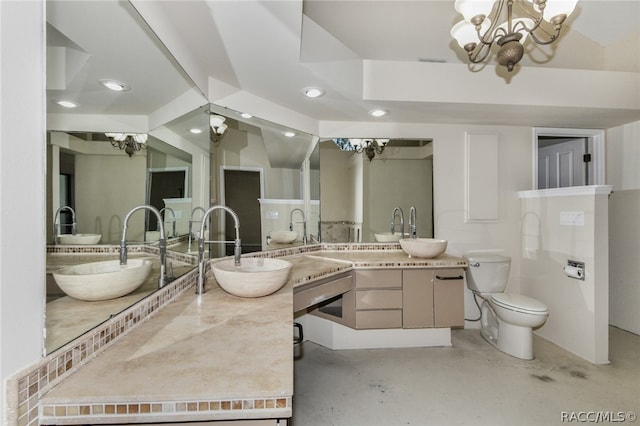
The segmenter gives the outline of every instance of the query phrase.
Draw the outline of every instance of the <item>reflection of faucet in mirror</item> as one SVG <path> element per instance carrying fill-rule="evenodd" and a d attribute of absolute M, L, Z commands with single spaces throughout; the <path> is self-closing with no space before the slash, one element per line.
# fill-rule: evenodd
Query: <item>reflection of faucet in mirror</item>
<path fill-rule="evenodd" d="M 194 208 L 193 207 L 189 221 L 189 225 L 188 248 L 188 252 L 191 253 L 191 246 L 193 239 L 195 236 L 193 233 L 193 224 L 196 223 L 203 223 L 205 219 L 198 220 L 194 220 L 195 214 L 198 211 L 202 211 L 203 215 L 206 212 L 204 208 L 199 206 Z M 206 231 L 207 230 L 206 221 L 205 223 L 204 230 Z M 200 236 L 201 235 L 196 236 L 199 238 Z"/>
<path fill-rule="evenodd" d="M 411 206 L 410 210 L 409 227 L 409 232 L 410 238 L 414 238 L 413 239 L 417 238 L 416 214 L 416 210 L 415 206 Z"/>
<path fill-rule="evenodd" d="M 235 265 L 238 266 L 241 264 L 241 243 L 239 231 L 239 219 L 236 213 L 228 207 L 221 205 L 217 205 L 208 209 L 203 216 L 198 241 L 198 279 L 196 289 L 196 294 L 203 294 L 205 291 L 205 283 L 206 279 L 205 274 L 205 261 L 204 259 L 205 243 L 229 243 L 232 241 L 205 241 L 204 234 L 205 226 L 208 216 L 214 211 L 219 209 L 224 210 L 230 214 L 234 221 L 235 232 L 234 249 L 234 257 Z"/>
<path fill-rule="evenodd" d="M 127 226 L 130 216 L 135 212 L 142 209 L 146 209 L 154 213 L 158 221 L 160 230 L 159 248 L 160 262 L 160 274 L 158 284 L 158 288 L 162 288 L 169 281 L 166 275 L 166 242 L 163 222 L 159 211 L 155 207 L 148 205 L 140 205 L 129 211 L 125 217 L 124 222 L 122 236 L 120 243 L 120 265 L 127 265 L 127 251 L 126 238 Z"/>
<path fill-rule="evenodd" d="M 54 234 L 53 245 L 57 244 L 59 234 L 61 226 L 71 226 L 72 230 L 72 235 L 76 234 L 77 225 L 76 222 L 76 218 L 74 209 L 69 206 L 62 206 L 56 211 L 54 219 L 54 229 L 53 236 Z M 65 210 L 69 210 L 72 215 L 72 224 L 61 224 L 58 222 L 59 214 Z"/>
<path fill-rule="evenodd" d="M 396 223 L 396 218 L 399 214 L 400 219 L 401 237 L 404 237 L 404 217 L 402 209 L 398 207 L 394 207 L 392 214 L 391 231 L 392 236 L 394 234 L 397 226 Z"/>
<path fill-rule="evenodd" d="M 162 213 L 166 211 L 170 211 L 172 216 L 172 233 L 170 237 L 176 237 L 176 218 L 175 213 L 173 209 L 169 207 L 163 207 L 159 212 L 162 216 Z M 166 213 L 165 215 L 161 217 L 166 220 Z M 167 238 L 169 237 L 168 235 Z"/>
<path fill-rule="evenodd" d="M 304 212 L 301 208 L 296 208 L 290 211 L 290 221 L 289 230 L 293 232 L 293 227 L 294 223 L 293 220 L 293 216 L 295 212 L 299 212 L 302 217 L 302 222 L 296 222 L 298 223 L 302 223 L 303 225 L 303 244 L 307 244 L 307 224 Z"/>

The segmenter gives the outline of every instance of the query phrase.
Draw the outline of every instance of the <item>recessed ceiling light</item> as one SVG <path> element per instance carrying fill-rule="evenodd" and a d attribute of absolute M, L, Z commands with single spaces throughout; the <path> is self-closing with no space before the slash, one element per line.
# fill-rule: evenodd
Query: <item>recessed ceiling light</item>
<path fill-rule="evenodd" d="M 296 134 L 294 132 L 290 131 L 286 131 L 282 133 L 285 135 L 283 136 L 290 137 L 294 137 Z"/>
<path fill-rule="evenodd" d="M 189 130 L 192 134 L 201 134 L 202 132 L 202 130 L 198 128 L 193 128 Z"/>
<path fill-rule="evenodd" d="M 78 106 L 78 104 L 72 101 L 66 100 L 60 100 L 55 103 L 65 108 L 74 108 Z"/>
<path fill-rule="evenodd" d="M 303 92 L 307 98 L 316 98 L 321 96 L 325 93 L 324 92 L 323 90 L 317 87 L 308 87 L 304 89 L 303 88 Z"/>
<path fill-rule="evenodd" d="M 241 117 L 247 119 L 254 117 L 251 114 L 247 113 L 241 113 Z"/>
<path fill-rule="evenodd" d="M 370 111 L 369 110 L 369 114 L 374 117 L 380 117 L 384 116 L 388 114 L 388 111 L 379 109 L 375 109 Z"/>
<path fill-rule="evenodd" d="M 116 80 L 106 79 L 102 79 L 104 80 L 100 80 L 100 83 L 107 88 L 113 91 L 120 92 L 126 91 L 130 90 L 130 87 L 125 83 Z"/>

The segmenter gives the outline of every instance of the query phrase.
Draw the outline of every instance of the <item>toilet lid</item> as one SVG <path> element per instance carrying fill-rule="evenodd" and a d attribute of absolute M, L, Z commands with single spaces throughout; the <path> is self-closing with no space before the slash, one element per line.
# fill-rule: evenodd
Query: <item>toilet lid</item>
<path fill-rule="evenodd" d="M 534 314 L 543 314 L 548 313 L 548 309 L 545 304 L 535 299 L 523 295 L 506 293 L 491 294 L 491 300 L 497 305 L 511 310 Z"/>

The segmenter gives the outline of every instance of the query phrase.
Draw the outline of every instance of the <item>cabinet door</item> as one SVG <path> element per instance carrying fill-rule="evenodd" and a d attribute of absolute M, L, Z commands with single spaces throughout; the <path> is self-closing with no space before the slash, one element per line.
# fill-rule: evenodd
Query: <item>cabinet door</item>
<path fill-rule="evenodd" d="M 434 301 L 434 323 L 435 327 L 464 327 L 464 282 L 462 269 L 445 269 L 434 271 L 433 287 Z"/>
<path fill-rule="evenodd" d="M 404 269 L 403 274 L 403 328 L 417 328 L 434 327 L 434 322 L 433 277 L 433 271 L 426 269 Z"/>

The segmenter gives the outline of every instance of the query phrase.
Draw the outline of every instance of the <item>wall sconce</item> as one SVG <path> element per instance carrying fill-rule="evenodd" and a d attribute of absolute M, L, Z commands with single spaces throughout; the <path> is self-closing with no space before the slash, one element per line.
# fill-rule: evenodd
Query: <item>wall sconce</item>
<path fill-rule="evenodd" d="M 210 140 L 214 143 L 218 143 L 222 138 L 227 128 L 226 123 L 224 125 L 225 117 L 215 114 L 210 114 Z"/>
<path fill-rule="evenodd" d="M 354 139 L 338 138 L 332 140 L 342 151 L 354 151 L 359 154 L 364 153 L 370 161 L 374 158 L 376 154 L 381 155 L 389 141 L 389 139 Z"/>
<path fill-rule="evenodd" d="M 124 133 L 104 133 L 110 141 L 112 146 L 125 151 L 130 158 L 136 151 L 138 151 L 146 149 L 146 142 L 148 138 L 148 134 Z"/>

